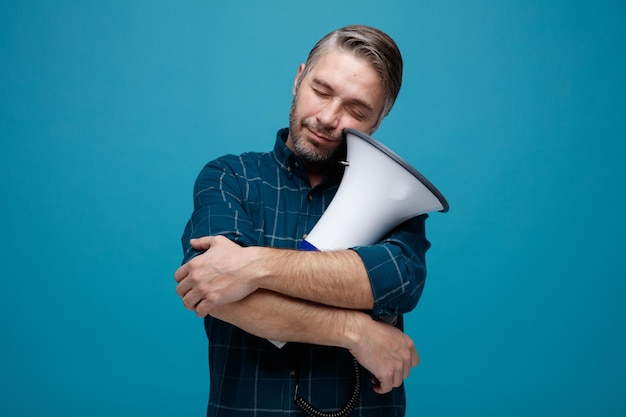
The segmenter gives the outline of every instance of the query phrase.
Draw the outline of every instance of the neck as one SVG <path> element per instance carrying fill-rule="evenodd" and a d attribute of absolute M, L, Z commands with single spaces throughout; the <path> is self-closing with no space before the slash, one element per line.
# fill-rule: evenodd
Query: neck
<path fill-rule="evenodd" d="M 305 166 L 308 177 L 311 187 L 315 187 L 322 182 L 324 178 L 325 166 L 318 165 L 305 162 Z"/>
<path fill-rule="evenodd" d="M 321 183 L 323 179 L 323 175 L 319 174 L 315 174 L 309 173 L 309 175 L 308 176 L 311 187 L 313 188 L 320 184 Z"/>

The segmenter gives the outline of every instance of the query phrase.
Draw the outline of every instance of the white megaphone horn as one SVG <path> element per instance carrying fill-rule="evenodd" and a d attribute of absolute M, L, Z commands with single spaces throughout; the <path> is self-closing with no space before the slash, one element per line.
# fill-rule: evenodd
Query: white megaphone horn
<path fill-rule="evenodd" d="M 345 173 L 335 196 L 322 216 L 300 246 L 300 250 L 333 250 L 373 244 L 394 228 L 403 222 L 419 215 L 434 211 L 445 212 L 449 209 L 448 202 L 435 186 L 418 171 L 386 146 L 361 131 L 349 128 L 344 131 L 347 143 L 347 152 Z"/>

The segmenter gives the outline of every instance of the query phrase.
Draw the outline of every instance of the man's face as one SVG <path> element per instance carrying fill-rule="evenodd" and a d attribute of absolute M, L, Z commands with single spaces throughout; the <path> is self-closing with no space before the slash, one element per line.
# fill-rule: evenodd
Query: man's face
<path fill-rule="evenodd" d="M 344 128 L 353 128 L 371 134 L 377 124 L 384 107 L 384 96 L 382 82 L 377 72 L 369 63 L 349 53 L 340 51 L 331 51 L 320 57 L 304 78 L 300 79 L 304 66 L 300 66 L 294 84 L 293 92 L 294 96 L 290 114 L 290 135 L 287 141 L 287 146 L 309 164 L 324 165 L 333 160 L 344 141 L 343 132 Z"/>

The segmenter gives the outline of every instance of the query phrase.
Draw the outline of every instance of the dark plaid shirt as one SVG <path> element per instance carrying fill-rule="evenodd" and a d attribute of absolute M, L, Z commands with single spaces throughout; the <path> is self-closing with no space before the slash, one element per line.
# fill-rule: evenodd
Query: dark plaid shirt
<path fill-rule="evenodd" d="M 197 255 L 188 243 L 190 238 L 212 235 L 223 235 L 241 244 L 295 249 L 321 216 L 336 192 L 344 170 L 340 164 L 329 168 L 323 182 L 314 188 L 310 186 L 301 160 L 286 147 L 287 128 L 278 132 L 274 151 L 264 153 L 245 153 L 239 156 L 227 155 L 207 164 L 197 178 L 194 189 L 194 211 L 185 229 L 182 239 L 185 262 Z M 301 416 L 305 415 L 294 402 L 295 383 L 299 383 L 299 394 L 317 408 L 327 411 L 336 411 L 346 403 L 351 394 L 353 373 L 352 356 L 344 349 L 296 343 L 289 343 L 280 350 L 265 339 L 259 338 L 217 319 L 206 317 L 205 327 L 209 342 L 210 393 L 207 416 Z M 371 314 L 374 320 L 397 316 L 397 326 L 402 329 L 402 313 L 412 310 L 422 293 L 425 276 L 425 253 L 430 245 L 425 236 L 424 223 L 427 216 L 423 215 L 401 225 L 376 245 L 353 248 L 361 257 L 369 274 L 376 304 Z M 370 384 L 371 375 L 364 371 L 362 392 L 351 416 L 403 416 L 405 408 L 404 388 L 400 387 L 384 395 L 375 394 Z"/>

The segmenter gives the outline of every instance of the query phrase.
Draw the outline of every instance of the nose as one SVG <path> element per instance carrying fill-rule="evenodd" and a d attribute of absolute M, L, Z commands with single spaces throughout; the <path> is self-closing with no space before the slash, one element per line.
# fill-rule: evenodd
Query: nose
<path fill-rule="evenodd" d="M 318 113 L 316 117 L 319 124 L 325 126 L 326 128 L 333 129 L 337 127 L 340 119 L 341 114 L 341 110 L 340 103 L 336 100 L 332 100 L 334 101 L 329 101 L 324 104 Z"/>

